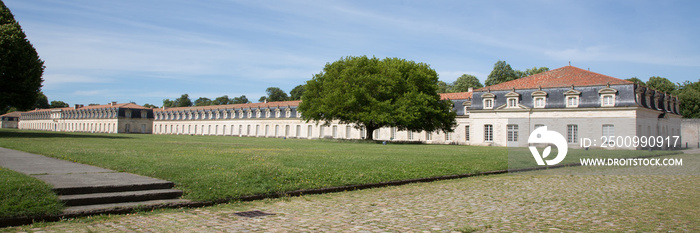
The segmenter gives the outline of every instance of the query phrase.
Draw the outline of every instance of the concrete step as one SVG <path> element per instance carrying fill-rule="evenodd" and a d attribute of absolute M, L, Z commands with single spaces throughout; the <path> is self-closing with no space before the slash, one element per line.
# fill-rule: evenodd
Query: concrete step
<path fill-rule="evenodd" d="M 49 174 L 33 175 L 33 176 L 50 184 L 53 186 L 53 191 L 60 195 L 88 194 L 91 193 L 117 192 L 157 189 L 168 189 L 174 186 L 173 182 L 137 175 L 127 173 L 105 172 L 103 173 L 81 173 L 59 174 Z"/>
<path fill-rule="evenodd" d="M 76 206 L 89 205 L 128 202 L 134 202 L 165 199 L 175 199 L 180 197 L 184 193 L 180 190 L 170 189 L 156 189 L 152 190 L 131 191 L 119 192 L 92 193 L 88 194 L 60 195 L 59 198 L 67 206 Z"/>
<path fill-rule="evenodd" d="M 165 200 L 154 200 L 135 202 L 112 203 L 108 204 L 85 205 L 81 206 L 76 206 L 66 207 L 63 212 L 64 215 L 85 215 L 105 213 L 124 213 L 128 212 L 133 209 L 149 209 L 166 207 L 171 206 L 175 206 L 179 204 L 189 203 L 189 200 L 181 199 L 169 199 Z"/>

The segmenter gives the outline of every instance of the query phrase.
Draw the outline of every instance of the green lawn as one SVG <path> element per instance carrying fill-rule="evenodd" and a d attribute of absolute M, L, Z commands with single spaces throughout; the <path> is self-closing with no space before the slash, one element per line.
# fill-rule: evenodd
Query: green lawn
<path fill-rule="evenodd" d="M 296 190 L 371 183 L 508 169 L 508 152 L 507 148 L 445 145 L 407 144 L 383 144 L 318 140 L 232 137 L 228 136 L 205 136 L 71 133 L 7 130 L 0 129 L 0 147 L 14 149 L 111 169 L 174 181 L 177 188 L 184 191 L 184 198 L 197 201 L 208 201 L 239 197 L 243 195 L 275 193 Z M 616 153 L 639 153 L 634 151 Z"/>
<path fill-rule="evenodd" d="M 51 191 L 51 187 L 38 179 L 4 168 L 0 167 L 0 201 L 0 218 L 27 216 L 41 216 L 47 214 L 57 214 L 61 212 L 63 205 L 59 201 L 56 195 Z"/>

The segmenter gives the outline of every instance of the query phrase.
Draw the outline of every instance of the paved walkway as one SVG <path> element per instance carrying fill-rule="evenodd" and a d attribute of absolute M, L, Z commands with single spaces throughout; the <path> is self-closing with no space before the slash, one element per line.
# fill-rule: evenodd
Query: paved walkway
<path fill-rule="evenodd" d="M 46 224 L 8 229 L 12 231 L 75 232 L 456 232 L 484 231 L 489 232 L 591 232 L 623 231 L 663 232 L 700 232 L 700 198 L 700 176 L 694 175 L 550 175 L 544 171 L 514 174 L 506 174 L 347 192 L 229 204 L 203 208 L 172 210 L 162 210 L 151 212 Z M 250 218 L 237 215 L 240 211 L 258 210 L 275 215 Z M 697 164 L 687 167 L 683 169 L 697 169 Z M 588 168 L 574 167 L 565 169 L 580 170 Z M 681 155 L 688 160 L 693 155 Z"/>
<path fill-rule="evenodd" d="M 76 163 L 44 156 L 4 148 L 0 148 L 0 166 L 35 177 L 46 182 L 54 187 L 54 189 L 66 189 L 84 187 L 88 186 L 93 187 L 105 187 L 123 185 L 142 184 L 168 182 L 163 180 L 127 173 L 120 172 L 88 165 Z"/>

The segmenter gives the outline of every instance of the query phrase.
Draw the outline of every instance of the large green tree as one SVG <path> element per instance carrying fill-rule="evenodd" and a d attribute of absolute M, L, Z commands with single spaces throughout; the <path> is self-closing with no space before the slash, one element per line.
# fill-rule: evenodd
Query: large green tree
<path fill-rule="evenodd" d="M 483 86 L 478 79 L 478 78 L 472 75 L 466 74 L 464 74 L 458 78 L 453 84 L 453 89 L 449 92 L 467 92 L 470 87 L 475 89 L 480 88 L 484 87 Z"/>
<path fill-rule="evenodd" d="M 625 80 L 640 84 L 645 85 L 646 85 L 645 82 L 640 79 L 636 77 L 632 77 L 632 78 L 625 79 Z"/>
<path fill-rule="evenodd" d="M 674 92 L 677 88 L 676 84 L 665 78 L 663 77 L 653 76 L 649 78 L 649 79 L 646 83 L 646 85 L 656 90 L 664 92 L 669 94 Z"/>
<path fill-rule="evenodd" d="M 44 61 L 41 60 L 37 52 L 33 46 L 26 38 L 26 36 L 18 22 L 15 21 L 14 16 L 2 1 L 0 1 L 0 112 L 6 112 L 10 107 L 14 107 L 20 110 L 26 110 L 34 107 L 43 82 Z"/>
<path fill-rule="evenodd" d="M 521 77 L 521 74 L 515 70 L 508 64 L 504 61 L 499 60 L 494 64 L 494 68 L 488 76 L 485 82 L 485 86 L 489 86 L 509 81 L 517 79 Z"/>
<path fill-rule="evenodd" d="M 290 91 L 290 96 L 289 100 L 300 100 L 302 95 L 304 91 L 305 85 L 298 85 Z"/>
<path fill-rule="evenodd" d="M 520 77 L 525 77 L 540 73 L 546 72 L 550 70 L 549 69 L 548 67 L 534 67 L 532 68 L 527 69 L 524 71 L 522 71 Z"/>
<path fill-rule="evenodd" d="M 372 139 L 373 131 L 382 127 L 395 127 L 399 130 L 424 131 L 432 131 L 441 130 L 445 132 L 451 132 L 456 125 L 455 114 L 451 107 L 452 103 L 448 100 L 441 100 L 437 92 L 438 86 L 438 80 L 437 73 L 426 64 L 397 58 L 387 58 L 382 60 L 374 58 L 362 57 L 346 57 L 326 65 L 321 73 L 314 75 L 313 79 L 307 81 L 299 108 L 302 114 L 302 119 L 308 122 L 312 121 L 328 126 L 332 121 L 337 120 L 343 124 L 353 124 L 355 128 L 365 128 L 367 133 L 367 139 Z"/>

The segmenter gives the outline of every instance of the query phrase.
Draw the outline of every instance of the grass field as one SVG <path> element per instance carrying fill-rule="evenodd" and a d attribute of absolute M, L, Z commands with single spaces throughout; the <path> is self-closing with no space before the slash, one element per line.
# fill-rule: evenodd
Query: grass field
<path fill-rule="evenodd" d="M 184 198 L 197 201 L 207 201 L 238 197 L 244 195 L 275 193 L 295 190 L 372 183 L 388 181 L 500 170 L 509 168 L 506 148 L 444 145 L 410 144 L 381 144 L 319 140 L 209 136 L 114 134 L 69 133 L 9 130 L 0 130 L 0 147 L 19 150 L 86 164 L 163 179 L 175 182 L 176 188 L 184 191 Z M 615 152 L 620 153 L 648 153 L 644 152 Z"/>
<path fill-rule="evenodd" d="M 58 200 L 57 196 L 51 190 L 50 186 L 39 180 L 23 174 L 0 167 L 0 201 L 0 218 L 24 216 L 39 216 L 47 214 L 57 214 L 61 212 L 63 205 Z"/>

